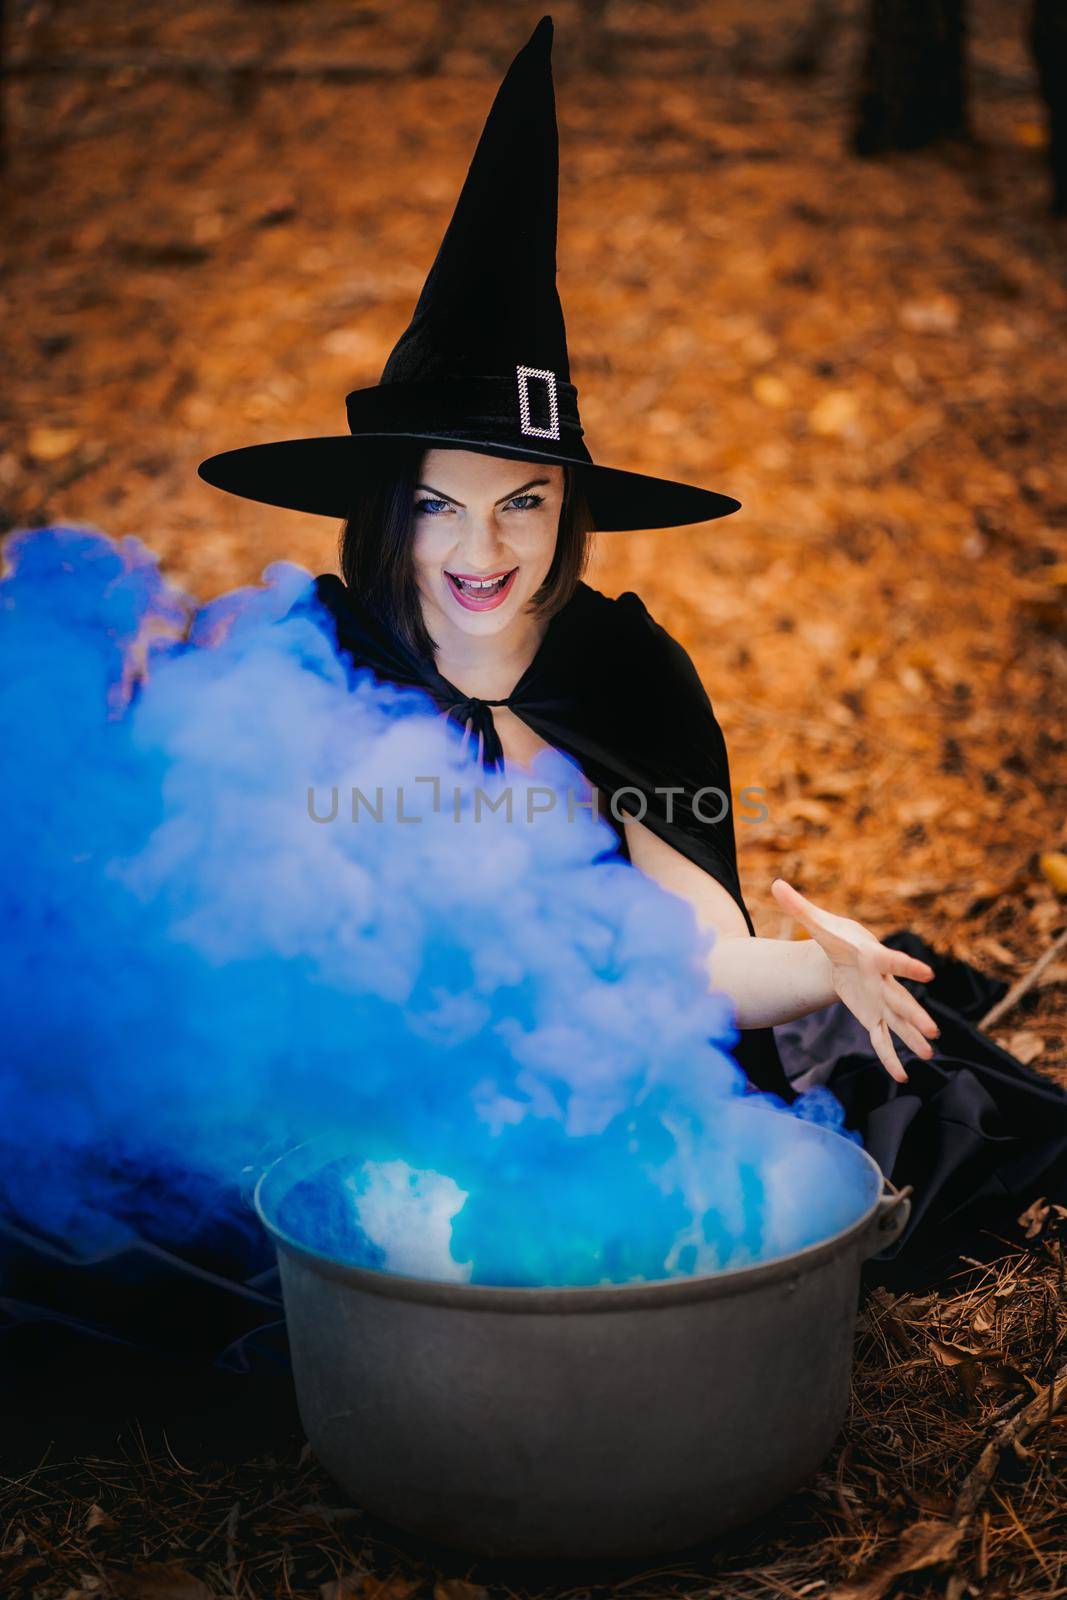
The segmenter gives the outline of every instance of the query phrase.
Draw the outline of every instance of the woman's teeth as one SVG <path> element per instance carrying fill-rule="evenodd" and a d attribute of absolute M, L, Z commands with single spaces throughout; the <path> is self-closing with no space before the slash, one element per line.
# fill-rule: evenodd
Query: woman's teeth
<path fill-rule="evenodd" d="M 451 573 L 447 573 L 453 583 L 460 591 L 480 598 L 486 597 L 502 588 L 511 576 L 510 572 L 488 580 L 476 580 L 459 577 Z"/>
<path fill-rule="evenodd" d="M 458 604 L 469 610 L 481 610 L 493 608 L 501 604 L 512 586 L 518 570 L 515 568 L 487 579 L 479 579 L 458 576 L 445 569 Z"/>

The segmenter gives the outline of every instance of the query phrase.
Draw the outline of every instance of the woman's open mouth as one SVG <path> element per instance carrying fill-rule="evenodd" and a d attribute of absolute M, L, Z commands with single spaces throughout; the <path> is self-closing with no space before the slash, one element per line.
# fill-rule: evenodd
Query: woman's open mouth
<path fill-rule="evenodd" d="M 518 570 L 517 568 L 483 576 L 453 573 L 445 569 L 449 585 L 457 600 L 466 609 L 481 611 L 493 608 L 501 603 L 509 591 Z"/>

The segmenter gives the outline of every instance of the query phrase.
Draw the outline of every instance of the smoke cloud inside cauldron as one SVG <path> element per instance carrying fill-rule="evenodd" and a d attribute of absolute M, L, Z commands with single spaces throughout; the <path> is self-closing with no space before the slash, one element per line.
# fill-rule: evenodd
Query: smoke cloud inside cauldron
<path fill-rule="evenodd" d="M 615 855 L 609 824 L 561 804 L 525 823 L 522 780 L 510 774 L 516 812 L 470 816 L 474 788 L 487 779 L 428 697 L 351 672 L 313 619 L 286 616 L 310 575 L 289 563 L 268 567 L 262 583 L 200 607 L 165 582 L 150 551 L 137 540 L 60 526 L 10 535 L 0 596 L 0 737 L 7 756 L 0 835 L 0 912 L 5 947 L 0 988 L 6 1035 L 0 1090 L 0 1201 L 6 1214 L 85 1257 L 148 1227 L 155 1241 L 179 1241 L 214 1207 L 248 1211 L 249 1179 L 273 1158 L 307 1140 L 323 1155 L 318 1179 L 292 1188 L 280 1223 L 314 1248 L 393 1272 L 485 1283 L 573 1284 L 661 1277 L 738 1264 L 796 1249 L 848 1224 L 863 1206 L 843 1141 L 799 1138 L 798 1120 L 764 1097 L 744 1094 L 728 1000 L 709 992 L 703 966 L 710 943 L 685 907 Z M 351 820 L 350 791 L 381 788 L 419 822 Z M 569 761 L 547 753 L 530 780 L 563 793 L 579 776 Z M 820 1094 L 799 1102 L 800 1117 L 835 1122 L 836 1102 Z M 434 810 L 429 774 L 463 795 L 458 823 L 450 798 Z M 326 815 L 334 785 L 342 798 L 336 821 L 312 820 L 307 791 Z"/>

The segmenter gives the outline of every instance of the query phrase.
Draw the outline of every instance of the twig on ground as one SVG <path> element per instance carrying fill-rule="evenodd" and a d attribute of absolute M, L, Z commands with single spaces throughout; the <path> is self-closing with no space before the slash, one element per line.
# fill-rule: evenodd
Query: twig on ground
<path fill-rule="evenodd" d="M 988 1029 L 1013 1007 L 1033 986 L 1059 953 L 1067 947 L 1067 928 L 1065 928 L 1031 967 L 981 1019 L 978 1026 L 983 1029 Z"/>

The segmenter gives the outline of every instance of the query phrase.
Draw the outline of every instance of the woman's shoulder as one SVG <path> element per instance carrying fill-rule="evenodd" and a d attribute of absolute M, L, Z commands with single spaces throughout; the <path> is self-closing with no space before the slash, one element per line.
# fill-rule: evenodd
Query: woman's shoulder
<path fill-rule="evenodd" d="M 669 636 L 666 631 L 653 617 L 643 599 L 634 590 L 627 590 L 616 596 L 609 596 L 582 580 L 577 585 L 576 598 L 586 609 L 623 630 L 627 629 L 642 630 Z"/>
<path fill-rule="evenodd" d="M 352 606 L 353 597 L 351 592 L 340 576 L 331 572 L 324 572 L 315 576 L 308 592 L 308 598 L 314 600 L 334 614 Z"/>
<path fill-rule="evenodd" d="M 652 617 L 642 599 L 636 592 L 628 590 L 615 597 L 609 596 L 582 580 L 578 584 L 571 605 L 582 620 L 594 622 L 606 630 L 610 630 L 623 640 L 647 633 L 654 635 L 666 632 Z"/>
<path fill-rule="evenodd" d="M 667 669 L 691 685 L 701 683 L 688 651 L 651 613 L 643 599 L 634 591 L 628 590 L 615 597 L 610 597 L 582 581 L 578 584 L 579 604 L 586 615 L 594 620 L 617 651 L 621 662 L 643 672 L 652 668 Z"/>
<path fill-rule="evenodd" d="M 333 573 L 321 573 L 314 577 L 300 590 L 291 606 L 287 616 L 302 615 L 320 606 L 331 612 L 337 612 L 344 604 L 348 591 L 340 578 Z"/>
<path fill-rule="evenodd" d="M 299 596 L 287 615 L 291 617 L 299 615 L 309 617 L 342 639 L 357 631 L 362 632 L 369 628 L 371 620 L 356 594 L 336 573 L 324 572 L 313 577 Z"/>
<path fill-rule="evenodd" d="M 316 575 L 304 588 L 288 612 L 285 620 L 301 617 L 311 621 L 326 635 L 334 646 L 347 654 L 355 665 L 370 664 L 383 648 L 377 629 L 354 593 L 337 574 L 327 572 Z"/>

